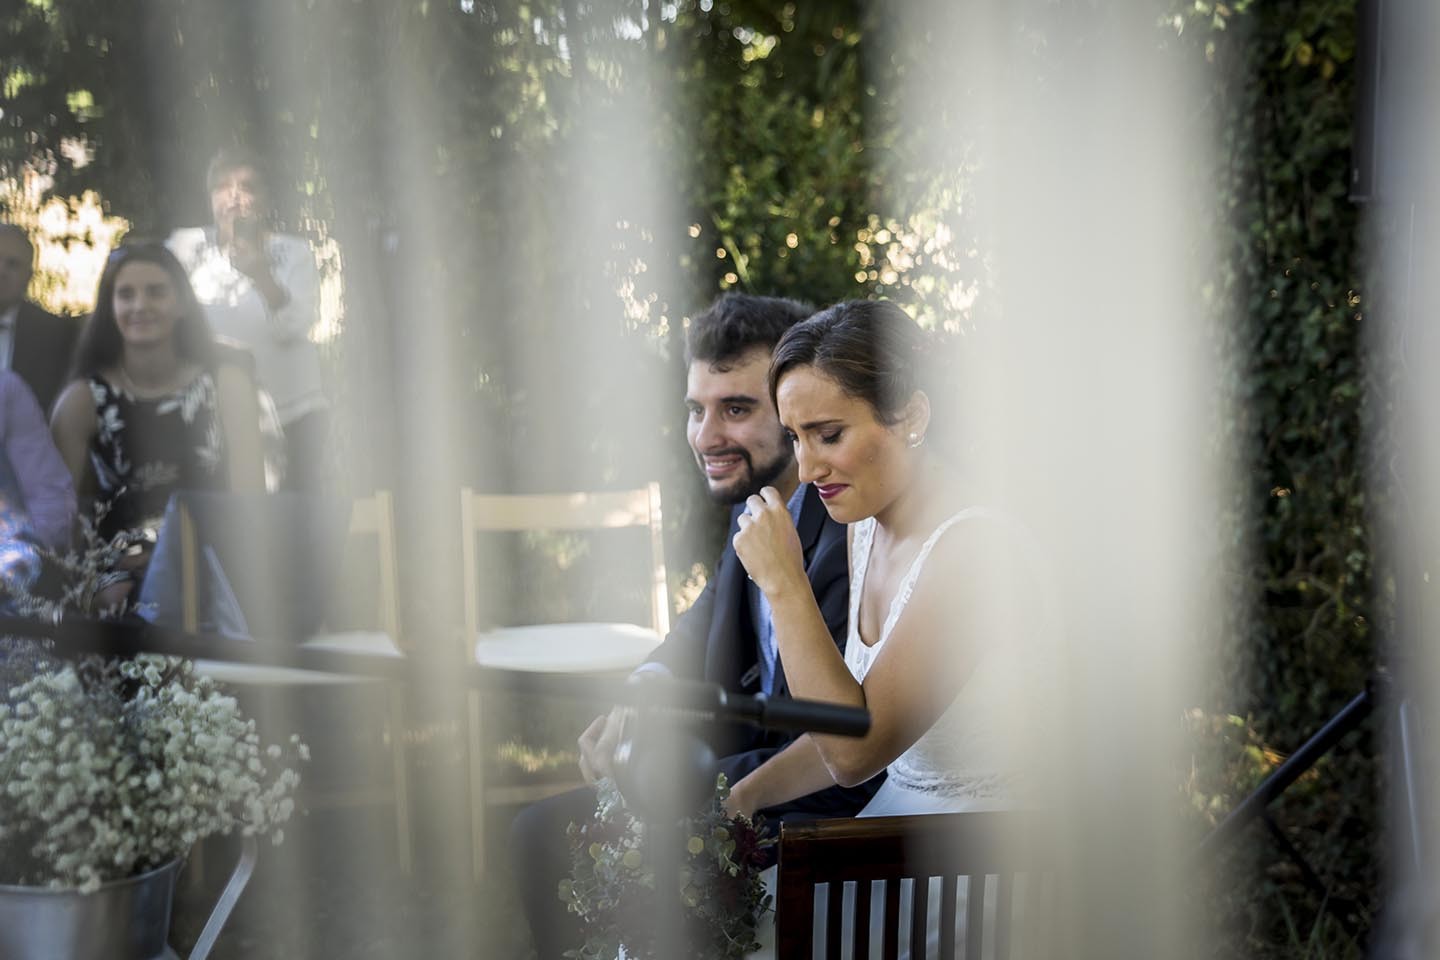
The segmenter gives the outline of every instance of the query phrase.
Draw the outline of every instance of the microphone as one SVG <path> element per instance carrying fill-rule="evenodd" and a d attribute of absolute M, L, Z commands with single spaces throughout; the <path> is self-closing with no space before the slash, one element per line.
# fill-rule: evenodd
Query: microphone
<path fill-rule="evenodd" d="M 808 732 L 858 738 L 867 734 L 872 721 L 866 708 L 846 706 L 820 701 L 786 698 L 771 699 L 762 693 L 754 696 L 736 698 L 750 702 L 745 705 L 755 713 L 754 723 L 762 728 Z"/>
<path fill-rule="evenodd" d="M 641 712 L 659 713 L 704 722 L 741 720 L 766 729 L 809 732 L 850 737 L 863 737 L 870 728 L 870 717 L 867 709 L 811 700 L 786 698 L 771 698 L 764 694 L 750 695 L 730 693 L 718 684 L 666 678 L 629 681 L 615 691 L 617 704 L 633 707 Z"/>

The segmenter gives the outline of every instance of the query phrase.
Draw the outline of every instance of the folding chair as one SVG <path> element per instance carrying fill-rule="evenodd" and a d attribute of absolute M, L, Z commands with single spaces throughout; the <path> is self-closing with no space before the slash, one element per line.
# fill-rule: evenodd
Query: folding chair
<path fill-rule="evenodd" d="M 386 657 L 401 657 L 398 588 L 393 497 L 387 490 L 352 501 L 348 526 L 347 544 L 369 537 L 375 538 L 377 555 L 376 630 L 318 633 L 302 640 L 301 648 Z M 393 683 L 385 689 L 387 720 L 382 736 L 388 740 L 392 780 L 390 790 L 381 792 L 368 785 L 310 796 L 310 808 L 335 808 L 383 802 L 394 804 L 398 861 L 407 875 L 413 866 L 403 690 Z M 197 660 L 197 671 L 232 687 L 318 687 L 379 682 L 347 675 L 226 661 Z M 184 497 L 176 497 L 176 518 L 180 526 L 181 624 L 188 633 L 199 629 L 201 569 L 201 546 L 194 518 Z"/>
<path fill-rule="evenodd" d="M 634 669 L 660 642 L 669 629 L 669 602 L 663 551 L 659 484 L 651 483 L 645 487 L 629 491 L 531 495 L 483 495 L 466 488 L 461 491 L 464 593 L 464 655 L 467 662 L 494 669 L 527 673 L 616 674 Z M 477 535 L 484 532 L 575 531 L 630 528 L 648 528 L 650 555 L 645 574 L 649 592 L 650 624 L 591 622 L 529 625 L 481 630 L 480 563 Z M 484 871 L 486 811 L 491 804 L 531 802 L 578 785 L 579 781 L 506 788 L 487 785 L 480 696 L 473 691 L 469 697 L 469 746 L 473 866 L 476 877 Z"/>

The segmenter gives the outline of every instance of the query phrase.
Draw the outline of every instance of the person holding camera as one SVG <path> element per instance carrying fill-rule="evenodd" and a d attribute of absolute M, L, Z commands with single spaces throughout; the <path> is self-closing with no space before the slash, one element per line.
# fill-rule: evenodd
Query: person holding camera
<path fill-rule="evenodd" d="M 319 281 L 313 250 L 303 238 L 270 230 L 267 224 L 269 194 L 259 158 L 248 150 L 227 147 L 215 155 L 206 173 L 214 226 L 177 230 L 167 243 L 185 267 L 210 324 L 220 339 L 245 348 L 253 357 L 259 385 L 270 395 L 284 433 L 285 489 L 306 492 L 322 492 L 329 421 L 328 404 L 323 391 L 318 351 L 309 336 L 318 319 Z"/>

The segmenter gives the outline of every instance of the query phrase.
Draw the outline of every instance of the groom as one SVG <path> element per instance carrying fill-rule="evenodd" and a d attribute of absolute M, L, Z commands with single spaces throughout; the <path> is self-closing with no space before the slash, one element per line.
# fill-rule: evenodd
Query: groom
<path fill-rule="evenodd" d="M 831 520 L 814 489 L 799 483 L 794 457 L 769 396 L 767 377 L 773 349 L 786 330 L 812 313 L 806 305 L 784 299 L 727 293 L 693 321 L 688 332 L 687 437 L 712 498 L 732 506 L 727 544 L 704 591 L 638 673 L 717 683 L 734 693 L 787 696 L 788 688 L 775 643 L 768 605 L 740 564 L 731 544 L 745 499 L 764 486 L 774 486 L 788 502 L 804 552 L 806 570 L 820 610 L 838 646 L 843 646 L 848 616 L 848 572 L 845 528 Z M 511 830 L 512 862 L 540 960 L 558 960 L 565 950 L 580 946 L 578 925 L 557 896 L 557 885 L 571 871 L 566 825 L 589 819 L 594 813 L 595 792 L 585 788 L 539 802 L 519 813 Z M 710 732 L 723 772 L 733 784 L 784 747 L 794 736 L 732 726 Z M 883 777 L 856 788 L 834 787 L 775 808 L 759 811 L 768 821 L 851 816 L 865 805 Z M 622 710 L 597 718 L 579 739 L 581 770 L 589 784 L 611 774 L 611 761 L 621 732 Z"/>

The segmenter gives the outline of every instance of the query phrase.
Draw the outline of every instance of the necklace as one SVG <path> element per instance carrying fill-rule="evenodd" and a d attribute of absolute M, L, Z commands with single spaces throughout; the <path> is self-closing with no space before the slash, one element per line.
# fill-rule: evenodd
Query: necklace
<path fill-rule="evenodd" d="M 174 374 L 170 377 L 162 387 L 153 387 L 143 390 L 136 384 L 129 374 L 123 362 L 117 364 L 117 370 L 122 388 L 133 397 L 140 399 L 152 399 L 173 392 L 173 386 Z"/>

